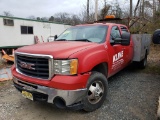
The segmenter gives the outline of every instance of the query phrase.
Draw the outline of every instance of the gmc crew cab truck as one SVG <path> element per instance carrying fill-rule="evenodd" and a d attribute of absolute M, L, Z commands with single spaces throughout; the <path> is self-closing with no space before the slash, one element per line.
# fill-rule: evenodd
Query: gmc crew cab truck
<path fill-rule="evenodd" d="M 29 99 L 36 101 L 43 101 L 54 104 L 60 108 L 64 108 L 83 109 L 86 111 L 93 111 L 97 109 L 102 105 L 106 98 L 108 89 L 108 84 L 107 79 L 134 61 L 139 61 L 141 67 L 145 68 L 147 61 L 147 56 L 149 53 L 150 36 L 146 37 L 145 35 L 131 35 L 128 29 L 125 25 L 112 23 L 95 23 L 91 24 L 87 24 L 74 26 L 68 29 L 61 34 L 55 41 L 46 43 L 27 46 L 17 49 L 15 53 L 15 64 L 12 68 L 14 86 L 21 92 L 23 96 Z"/>

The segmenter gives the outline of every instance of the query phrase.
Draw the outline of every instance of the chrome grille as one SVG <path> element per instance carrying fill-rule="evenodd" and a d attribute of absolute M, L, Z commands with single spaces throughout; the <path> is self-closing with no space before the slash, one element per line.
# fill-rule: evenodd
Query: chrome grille
<path fill-rule="evenodd" d="M 52 56 L 48 55 L 32 54 L 22 53 L 18 53 L 18 51 L 15 55 L 16 61 L 16 68 L 18 72 L 24 74 L 24 75 L 36 78 L 45 79 L 50 79 L 52 76 L 53 71 L 52 69 L 53 61 L 52 63 L 53 59 Z"/>

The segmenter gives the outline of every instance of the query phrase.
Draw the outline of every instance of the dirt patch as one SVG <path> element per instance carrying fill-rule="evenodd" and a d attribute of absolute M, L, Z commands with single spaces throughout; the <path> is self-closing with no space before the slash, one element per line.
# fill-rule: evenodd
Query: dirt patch
<path fill-rule="evenodd" d="M 2 68 L 4 63 L 2 62 L 4 61 L 0 60 L 0 68 Z"/>
<path fill-rule="evenodd" d="M 11 67 L 14 63 L 11 61 L 6 62 L 5 60 L 1 59 L 0 60 L 0 69 L 1 69 L 5 67 Z"/>
<path fill-rule="evenodd" d="M 5 68 L 3 67 L 8 66 L 7 62 L 6 62 L 1 59 L 0 60 L 0 69 Z"/>
<path fill-rule="evenodd" d="M 0 90 L 3 89 L 9 89 L 11 84 L 12 84 L 12 80 L 7 81 L 1 82 L 0 83 Z"/>

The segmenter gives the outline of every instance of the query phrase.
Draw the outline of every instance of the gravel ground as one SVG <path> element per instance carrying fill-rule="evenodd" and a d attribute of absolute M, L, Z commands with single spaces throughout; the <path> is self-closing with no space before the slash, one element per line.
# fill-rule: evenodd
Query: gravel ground
<path fill-rule="evenodd" d="M 69 110 L 63 109 L 65 110 L 55 108 L 53 105 L 45 103 L 37 102 L 33 102 L 22 97 L 20 93 L 14 88 L 11 81 L 7 82 L 0 83 L 0 120 L 33 120 L 31 119 L 38 120 L 60 120 L 58 119 L 65 120 L 86 120 L 90 119 L 95 120 L 148 120 L 156 120 L 156 112 L 158 103 L 157 103 L 160 92 L 160 75 L 147 74 L 134 70 L 129 69 L 125 69 L 111 78 L 109 80 L 109 92 L 108 97 L 105 102 L 101 108 L 95 111 L 90 113 L 86 113 L 82 110 L 78 111 Z"/>

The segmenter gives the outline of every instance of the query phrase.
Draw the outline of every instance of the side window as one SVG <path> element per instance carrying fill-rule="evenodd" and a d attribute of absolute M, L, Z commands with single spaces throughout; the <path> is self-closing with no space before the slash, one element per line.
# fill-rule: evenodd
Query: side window
<path fill-rule="evenodd" d="M 114 40 L 116 38 L 121 38 L 120 32 L 118 26 L 113 26 L 111 30 L 111 40 Z"/>
<path fill-rule="evenodd" d="M 9 26 L 14 26 L 14 21 L 11 19 L 3 19 L 4 25 Z"/>
<path fill-rule="evenodd" d="M 21 26 L 21 34 L 33 34 L 33 27 L 31 26 Z"/>
<path fill-rule="evenodd" d="M 122 33 L 127 32 L 128 32 L 128 29 L 126 27 L 122 26 L 120 27 L 122 32 Z"/>

